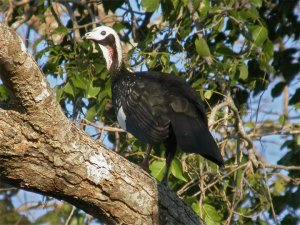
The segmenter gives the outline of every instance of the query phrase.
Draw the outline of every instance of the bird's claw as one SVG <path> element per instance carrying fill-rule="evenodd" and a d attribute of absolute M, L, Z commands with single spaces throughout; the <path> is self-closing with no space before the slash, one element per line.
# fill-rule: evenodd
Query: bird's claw
<path fill-rule="evenodd" d="M 145 161 L 147 162 L 144 161 L 138 165 L 145 171 L 150 174 L 149 166 L 149 162 Z"/>

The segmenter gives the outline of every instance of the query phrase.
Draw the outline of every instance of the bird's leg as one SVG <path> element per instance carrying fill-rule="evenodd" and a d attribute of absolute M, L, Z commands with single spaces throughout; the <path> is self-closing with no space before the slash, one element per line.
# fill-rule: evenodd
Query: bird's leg
<path fill-rule="evenodd" d="M 168 175 L 171 164 L 176 152 L 176 148 L 174 151 L 170 151 L 166 152 L 166 168 L 163 178 L 161 182 L 166 186 L 167 186 L 167 183 Z"/>
<path fill-rule="evenodd" d="M 150 173 L 149 166 L 149 160 L 151 151 L 153 146 L 149 144 L 147 144 L 147 145 L 144 158 L 141 164 L 140 163 L 140 167 L 146 171 L 146 172 Z"/>

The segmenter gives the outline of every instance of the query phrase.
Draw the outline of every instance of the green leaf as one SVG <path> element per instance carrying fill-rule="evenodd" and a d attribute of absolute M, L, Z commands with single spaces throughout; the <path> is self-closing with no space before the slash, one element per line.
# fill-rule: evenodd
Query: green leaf
<path fill-rule="evenodd" d="M 60 26 L 54 30 L 53 33 L 53 34 L 57 34 L 64 35 L 68 34 L 68 29 L 64 26 Z"/>
<path fill-rule="evenodd" d="M 239 169 L 237 172 L 236 183 L 236 191 L 240 191 L 243 187 L 243 182 L 242 182 L 244 171 L 243 169 Z"/>
<path fill-rule="evenodd" d="M 248 123 L 244 123 L 244 125 L 245 127 L 253 129 L 255 126 L 253 123 L 254 122 L 246 122 Z"/>
<path fill-rule="evenodd" d="M 204 97 L 209 100 L 211 97 L 213 93 L 213 91 L 211 90 L 207 90 L 206 92 L 205 90 Z"/>
<path fill-rule="evenodd" d="M 62 95 L 64 91 L 64 89 L 58 86 L 57 86 L 54 88 L 56 99 L 59 103 L 60 102 L 62 97 Z"/>
<path fill-rule="evenodd" d="M 253 26 L 249 26 L 250 32 L 251 30 L 252 39 L 253 43 L 258 47 L 260 47 L 264 42 L 267 39 L 268 35 L 268 30 L 263 26 L 255 25 L 251 25 Z"/>
<path fill-rule="evenodd" d="M 97 94 L 100 92 L 100 88 L 98 87 L 94 87 L 90 86 L 88 90 L 87 96 L 85 97 L 90 98 L 96 98 Z"/>
<path fill-rule="evenodd" d="M 260 16 L 258 10 L 254 7 L 249 8 L 251 9 L 241 10 L 241 12 L 237 15 L 239 15 L 242 20 L 243 21 L 245 22 L 248 21 L 250 20 L 248 19 L 255 20 L 259 19 Z"/>
<path fill-rule="evenodd" d="M 97 97 L 98 101 L 98 102 L 102 102 L 108 95 L 108 94 L 106 90 L 101 91 L 98 95 L 98 99 Z"/>
<path fill-rule="evenodd" d="M 75 75 L 77 76 L 73 77 L 72 81 L 73 81 L 74 86 L 80 89 L 85 90 L 87 89 L 88 85 L 87 81 L 81 76 Z"/>
<path fill-rule="evenodd" d="M 285 183 L 280 179 L 276 181 L 273 189 L 273 195 L 278 196 L 280 196 L 285 190 Z"/>
<path fill-rule="evenodd" d="M 0 85 L 0 99 L 1 103 L 3 101 L 5 101 L 9 99 L 9 94 L 7 90 L 4 85 Z"/>
<path fill-rule="evenodd" d="M 199 38 L 195 40 L 195 44 L 197 53 L 201 56 L 203 57 L 207 57 L 211 56 L 210 50 L 207 43 L 205 39 L 201 38 Z"/>
<path fill-rule="evenodd" d="M 91 107 L 90 107 L 87 111 L 85 115 L 85 118 L 90 121 L 93 122 L 94 120 L 94 118 L 97 112 L 96 107 L 96 105 L 95 105 Z"/>
<path fill-rule="evenodd" d="M 247 80 L 248 76 L 248 69 L 247 65 L 246 65 L 243 63 L 241 63 L 238 68 L 239 70 L 239 78 L 243 80 Z"/>
<path fill-rule="evenodd" d="M 300 147 L 300 134 L 297 138 L 297 145 L 299 145 Z"/>
<path fill-rule="evenodd" d="M 216 46 L 216 52 L 222 55 L 222 56 L 226 55 L 227 56 L 233 56 L 236 54 L 232 51 L 233 50 L 229 48 L 222 43 L 218 43 Z"/>
<path fill-rule="evenodd" d="M 105 65 L 101 63 L 96 63 L 94 64 L 96 73 L 100 73 L 101 72 L 105 69 Z"/>
<path fill-rule="evenodd" d="M 176 178 L 185 182 L 187 182 L 186 178 L 183 176 L 183 172 L 182 165 L 179 159 L 178 158 L 174 158 L 171 165 L 170 171 L 175 178 L 176 176 Z"/>
<path fill-rule="evenodd" d="M 75 96 L 73 88 L 70 84 L 69 81 L 65 86 L 63 90 L 65 93 L 69 94 L 74 97 Z"/>
<path fill-rule="evenodd" d="M 192 204 L 191 206 L 195 213 L 198 213 L 196 214 L 200 216 L 200 214 L 199 201 L 198 203 L 198 201 L 193 203 Z"/>
<path fill-rule="evenodd" d="M 250 0 L 251 4 L 257 7 L 261 7 L 262 3 L 262 0 Z"/>
<path fill-rule="evenodd" d="M 184 5 L 185 7 L 187 5 L 189 1 L 187 0 L 181 0 L 181 1 Z"/>
<path fill-rule="evenodd" d="M 149 12 L 153 12 L 159 7 L 160 1 L 161 0 L 142 0 L 141 4 L 145 11 Z"/>
<path fill-rule="evenodd" d="M 166 167 L 166 165 L 165 161 L 157 161 L 157 160 L 150 164 L 152 165 L 149 166 L 150 172 L 151 170 L 151 175 L 157 179 L 157 180 L 161 181 L 163 177 Z"/>
<path fill-rule="evenodd" d="M 220 225 L 220 223 L 218 222 L 213 221 L 210 217 L 205 217 L 204 222 L 205 220 L 206 225 Z"/>
<path fill-rule="evenodd" d="M 270 61 L 273 57 L 274 53 L 274 49 L 273 44 L 269 39 L 265 42 L 263 49 L 263 53 L 265 54 L 267 60 Z"/>
<path fill-rule="evenodd" d="M 214 206 L 208 204 L 204 204 L 203 207 L 203 209 L 206 215 L 205 214 L 205 218 L 207 217 L 212 221 L 217 222 L 221 222 L 222 218 L 222 217 L 217 211 L 214 207 Z"/>
<path fill-rule="evenodd" d="M 171 1 L 173 5 L 174 9 L 176 9 L 180 2 L 180 0 L 171 0 Z"/>
<path fill-rule="evenodd" d="M 279 123 L 283 126 L 285 123 L 286 119 L 285 115 L 280 115 L 278 121 L 279 119 Z"/>

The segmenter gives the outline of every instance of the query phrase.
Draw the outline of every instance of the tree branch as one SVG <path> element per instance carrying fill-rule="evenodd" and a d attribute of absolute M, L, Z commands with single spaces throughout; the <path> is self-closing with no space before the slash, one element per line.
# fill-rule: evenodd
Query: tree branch
<path fill-rule="evenodd" d="M 1 181 L 16 187 L 50 196 L 67 201 L 104 222 L 110 224 L 204 224 L 194 212 L 181 201 L 178 197 L 137 166 L 110 150 L 103 147 L 67 120 L 55 98 L 54 94 L 47 83 L 43 74 L 34 60 L 27 51 L 20 37 L 11 29 L 0 22 L 0 71 L 1 78 L 15 100 L 14 106 L 16 110 L 8 110 L 0 109 L 0 177 Z"/>

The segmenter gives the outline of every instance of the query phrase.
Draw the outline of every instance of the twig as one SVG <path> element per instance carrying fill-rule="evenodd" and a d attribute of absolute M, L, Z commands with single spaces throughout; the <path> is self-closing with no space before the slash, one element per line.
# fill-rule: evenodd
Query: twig
<path fill-rule="evenodd" d="M 119 132 L 116 131 L 115 134 L 115 152 L 119 152 L 120 150 L 120 137 Z"/>
<path fill-rule="evenodd" d="M 217 112 L 222 109 L 222 108 L 227 106 L 227 102 L 223 102 L 213 107 L 211 111 L 210 117 L 208 122 L 208 126 L 211 127 L 214 123 L 216 115 Z"/>
<path fill-rule="evenodd" d="M 259 110 L 263 95 L 264 95 L 265 91 L 264 89 L 259 98 L 258 105 L 256 111 L 255 125 L 256 123 L 257 125 L 258 118 Z M 253 131 L 255 134 L 255 131 L 256 127 L 255 126 Z"/>
<path fill-rule="evenodd" d="M 205 197 L 204 182 L 206 181 L 204 181 L 203 170 L 203 166 L 200 162 L 199 167 L 199 177 L 200 175 L 199 182 L 199 186 L 198 184 L 200 191 L 199 189 L 200 193 L 199 202 L 198 205 L 199 203 L 199 209 L 201 210 L 203 206 L 203 202 Z"/>
<path fill-rule="evenodd" d="M 270 168 L 277 169 L 292 170 L 300 170 L 300 166 L 289 166 L 279 165 L 263 164 L 264 168 Z"/>
<path fill-rule="evenodd" d="M 0 192 L 5 191 L 14 190 L 18 189 L 14 187 L 10 187 L 8 188 L 0 188 Z"/>
<path fill-rule="evenodd" d="M 278 223 L 276 215 L 273 204 L 272 199 L 271 192 L 268 184 L 268 180 L 265 167 L 262 163 L 259 164 L 262 166 L 263 170 L 263 175 L 264 185 L 267 192 L 267 198 L 270 204 L 270 206 L 273 218 L 276 225 L 278 225 Z"/>
<path fill-rule="evenodd" d="M 66 8 L 70 17 L 71 20 L 73 24 L 74 29 L 75 27 L 74 32 L 74 40 L 75 42 L 81 39 L 79 31 L 79 29 L 76 29 L 78 26 L 77 20 L 74 14 L 73 10 L 69 4 L 68 2 L 62 4 L 66 7 Z"/>
<path fill-rule="evenodd" d="M 76 208 L 75 206 L 72 206 L 72 209 L 69 215 L 65 224 L 65 225 L 69 225 L 70 222 Z"/>
<path fill-rule="evenodd" d="M 35 204 L 30 204 L 26 203 L 25 205 L 19 206 L 21 207 L 14 209 L 18 212 L 26 211 L 34 209 L 43 209 L 47 207 L 47 208 L 51 208 L 50 207 L 56 208 L 60 207 L 66 203 L 63 202 L 43 203 L 40 202 Z"/>
<path fill-rule="evenodd" d="M 247 142 L 247 146 L 249 158 L 255 167 L 258 167 L 259 164 L 257 160 L 255 155 L 255 151 L 253 143 L 251 139 L 245 131 L 243 125 L 242 125 L 243 123 L 239 114 L 238 110 L 235 105 L 231 96 L 229 95 L 228 94 L 226 101 L 230 109 L 234 112 L 235 118 L 237 121 L 237 133 Z"/>
<path fill-rule="evenodd" d="M 98 129 L 103 130 L 110 132 L 126 132 L 126 131 L 120 128 L 113 127 L 109 126 L 104 126 L 102 127 L 95 124 L 85 119 L 83 119 L 82 118 L 81 123 L 85 123 L 84 124 L 92 126 Z"/>
<path fill-rule="evenodd" d="M 188 182 L 182 187 L 177 191 L 177 195 L 180 196 L 190 188 L 196 185 L 197 185 L 197 181 L 199 180 L 198 176 L 197 178 L 194 178 L 192 179 Z"/>
<path fill-rule="evenodd" d="M 54 8 L 54 2 L 53 4 L 52 0 L 48 0 L 48 4 L 50 7 L 50 9 L 54 18 L 58 25 L 58 27 L 64 26 L 63 25 L 63 23 L 61 21 Z"/>

